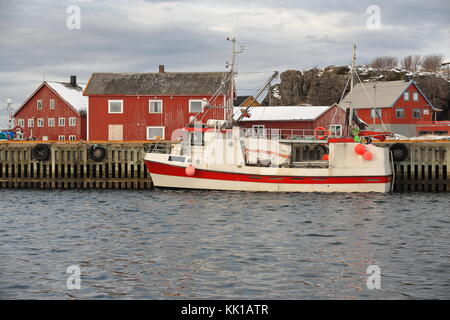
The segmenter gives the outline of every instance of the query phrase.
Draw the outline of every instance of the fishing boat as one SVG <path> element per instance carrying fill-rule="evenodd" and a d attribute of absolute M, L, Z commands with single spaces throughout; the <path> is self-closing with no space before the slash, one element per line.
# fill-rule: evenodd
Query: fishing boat
<path fill-rule="evenodd" d="M 229 111 L 226 119 L 208 120 L 204 124 L 194 118 L 185 128 L 178 131 L 179 143 L 173 144 L 169 153 L 160 153 L 151 150 L 145 154 L 144 160 L 155 187 L 216 190 L 287 192 L 390 192 L 393 184 L 393 162 L 389 149 L 371 144 L 372 138 L 385 139 L 389 132 L 372 132 L 364 131 L 364 125 L 354 113 L 350 103 L 347 113 L 346 129 L 341 132 L 332 132 L 324 128 L 314 130 L 270 129 L 256 130 L 252 128 L 244 128 L 239 125 L 243 119 L 249 115 L 251 106 L 237 112 Z M 350 81 L 352 89 L 355 69 L 355 47 L 354 45 Z M 310 156 L 301 158 L 294 154 L 300 151 Z M 235 77 L 233 68 L 231 78 Z M 232 104 L 227 108 L 233 110 Z"/>

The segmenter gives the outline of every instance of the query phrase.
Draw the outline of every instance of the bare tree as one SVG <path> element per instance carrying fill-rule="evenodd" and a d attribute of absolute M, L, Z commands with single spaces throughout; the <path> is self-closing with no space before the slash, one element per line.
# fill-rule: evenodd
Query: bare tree
<path fill-rule="evenodd" d="M 448 62 L 447 64 L 443 66 L 444 75 L 445 75 L 447 79 L 450 79 L 450 65 Z"/>
<path fill-rule="evenodd" d="M 432 72 L 436 72 L 440 70 L 445 57 L 444 54 L 432 54 L 428 55 L 423 58 L 422 67 L 427 71 Z"/>
<path fill-rule="evenodd" d="M 409 71 L 413 71 L 412 69 L 412 65 L 413 59 L 412 55 L 407 55 L 409 56 L 404 57 L 402 61 L 402 66 L 405 70 Z"/>
<path fill-rule="evenodd" d="M 371 65 L 373 68 L 386 69 L 391 69 L 397 67 L 398 63 L 398 57 L 384 56 L 382 57 L 377 57 L 373 59 Z"/>
<path fill-rule="evenodd" d="M 412 58 L 411 67 L 411 71 L 414 72 L 419 71 L 417 70 L 421 67 L 422 61 L 422 57 L 419 55 L 414 55 Z"/>

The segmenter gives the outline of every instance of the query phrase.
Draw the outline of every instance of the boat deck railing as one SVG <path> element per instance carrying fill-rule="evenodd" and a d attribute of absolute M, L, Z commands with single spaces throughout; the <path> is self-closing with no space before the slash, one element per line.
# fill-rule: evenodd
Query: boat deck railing
<path fill-rule="evenodd" d="M 319 129 L 276 129 L 272 128 L 268 129 L 260 127 L 255 126 L 252 128 L 247 128 L 243 129 L 244 133 L 244 137 L 266 138 L 267 139 L 280 140 L 283 142 L 291 142 L 324 143 L 329 138 L 335 138 L 342 137 L 342 129 L 334 130 L 334 132 L 330 132 L 329 130 L 323 128 Z"/>

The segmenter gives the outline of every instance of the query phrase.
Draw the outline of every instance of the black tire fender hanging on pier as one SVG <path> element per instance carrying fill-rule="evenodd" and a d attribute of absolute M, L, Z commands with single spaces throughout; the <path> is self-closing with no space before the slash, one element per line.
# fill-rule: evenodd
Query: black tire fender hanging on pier
<path fill-rule="evenodd" d="M 49 159 L 50 155 L 50 146 L 47 144 L 38 144 L 32 147 L 32 158 L 38 161 L 46 161 Z"/>
<path fill-rule="evenodd" d="M 394 162 L 395 161 L 404 161 L 407 157 L 409 153 L 408 149 L 406 145 L 402 143 L 395 143 L 389 148 L 392 153 Z"/>
<path fill-rule="evenodd" d="M 104 160 L 106 158 L 107 152 L 106 148 L 100 145 L 94 144 L 89 149 L 88 154 L 90 159 L 96 162 Z"/>

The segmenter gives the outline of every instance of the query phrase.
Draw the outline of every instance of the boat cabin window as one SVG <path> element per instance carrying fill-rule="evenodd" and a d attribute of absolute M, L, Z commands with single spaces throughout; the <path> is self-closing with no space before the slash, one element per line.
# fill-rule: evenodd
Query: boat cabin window
<path fill-rule="evenodd" d="M 168 161 L 172 161 L 185 162 L 185 157 L 177 156 L 169 156 Z"/>
<path fill-rule="evenodd" d="M 191 145 L 195 145 L 200 146 L 204 145 L 204 136 L 203 132 L 193 131 L 195 132 L 191 132 L 190 137 L 190 139 Z"/>

